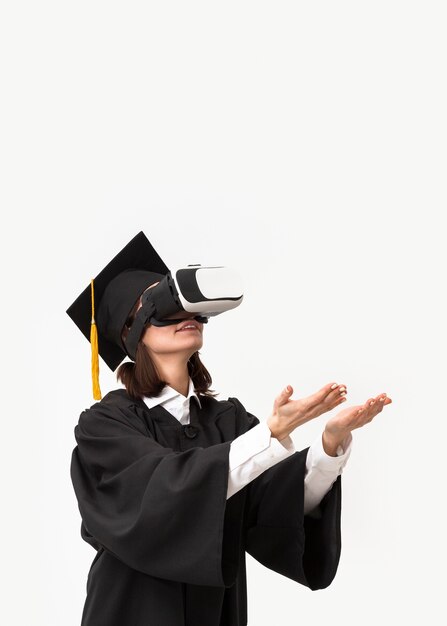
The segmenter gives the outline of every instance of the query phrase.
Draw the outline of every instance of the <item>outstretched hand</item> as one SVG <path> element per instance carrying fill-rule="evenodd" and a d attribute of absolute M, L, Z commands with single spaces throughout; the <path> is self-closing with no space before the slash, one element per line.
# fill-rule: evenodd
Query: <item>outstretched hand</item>
<path fill-rule="evenodd" d="M 345 402 L 347 390 L 346 385 L 334 383 L 329 383 L 311 395 L 302 399 L 291 400 L 293 389 L 289 384 L 274 401 L 273 411 L 267 422 L 273 436 L 280 440 L 288 436 L 294 429 Z M 383 392 L 374 398 L 369 398 L 364 405 L 359 405 L 344 408 L 328 421 L 325 427 L 322 440 L 323 446 L 327 454 L 335 457 L 338 446 L 345 444 L 352 430 L 360 428 L 371 421 L 384 407 L 393 401 Z"/>
<path fill-rule="evenodd" d="M 374 398 L 372 397 L 367 400 L 364 405 L 357 405 L 345 408 L 339 412 L 327 422 L 323 435 L 323 446 L 327 454 L 334 456 L 339 445 L 343 445 L 352 430 L 362 427 L 373 420 L 376 415 L 382 411 L 384 406 L 392 403 L 392 399 L 388 397 L 386 393 L 382 393 Z"/>
<path fill-rule="evenodd" d="M 290 398 L 293 392 L 293 388 L 289 384 L 274 401 L 272 416 L 268 418 L 267 423 L 271 431 L 273 436 L 280 440 L 289 435 L 294 429 L 310 420 L 315 418 L 322 414 L 331 410 L 346 400 L 345 396 L 346 392 L 346 386 L 335 383 L 329 383 L 318 391 L 311 395 L 302 399 L 292 400 Z"/>

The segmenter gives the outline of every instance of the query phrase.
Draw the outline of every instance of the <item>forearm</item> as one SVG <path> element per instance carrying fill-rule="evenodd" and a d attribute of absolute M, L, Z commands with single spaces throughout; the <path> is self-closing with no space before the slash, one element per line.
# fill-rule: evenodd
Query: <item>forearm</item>
<path fill-rule="evenodd" d="M 324 497 L 332 487 L 338 476 L 342 473 L 343 469 L 346 464 L 351 452 L 352 435 L 350 435 L 343 440 L 343 446 L 338 446 L 333 455 L 328 454 L 323 445 L 323 436 L 319 436 L 309 448 L 306 461 L 306 475 L 304 481 L 304 513 L 307 514 L 315 510 L 318 517 L 318 506 Z"/>
<path fill-rule="evenodd" d="M 236 493 L 266 470 L 275 465 L 295 452 L 295 448 L 292 439 L 288 437 L 284 438 L 281 442 L 272 436 L 271 432 L 266 423 L 262 422 L 231 442 L 229 458 L 229 476 L 227 494 L 227 499 Z"/>

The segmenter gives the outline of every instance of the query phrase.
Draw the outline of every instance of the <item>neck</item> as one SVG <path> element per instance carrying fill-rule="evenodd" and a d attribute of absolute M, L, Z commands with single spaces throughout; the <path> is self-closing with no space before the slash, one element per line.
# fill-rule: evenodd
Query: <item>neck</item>
<path fill-rule="evenodd" d="M 163 355 L 162 359 L 159 355 L 151 354 L 152 358 L 156 366 L 159 375 L 161 379 L 166 381 L 171 387 L 181 394 L 186 397 L 189 389 L 189 373 L 187 367 L 188 358 L 179 358 L 179 354 L 173 355 Z"/>

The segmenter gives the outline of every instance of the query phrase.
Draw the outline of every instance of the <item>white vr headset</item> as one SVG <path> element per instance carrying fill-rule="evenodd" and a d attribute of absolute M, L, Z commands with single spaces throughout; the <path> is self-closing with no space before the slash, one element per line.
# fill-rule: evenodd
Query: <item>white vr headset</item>
<path fill-rule="evenodd" d="M 209 318 L 237 307 L 242 302 L 243 294 L 241 279 L 239 275 L 235 270 L 221 266 L 213 266 L 189 265 L 167 273 L 156 286 L 146 290 L 142 296 L 142 306 L 137 312 L 125 340 L 126 350 L 131 357 L 135 358 L 136 348 L 144 328 L 148 323 L 157 326 L 163 326 L 180 323 L 184 319 L 166 319 L 166 317 L 182 311 L 190 312 L 199 322 L 207 323 Z"/>

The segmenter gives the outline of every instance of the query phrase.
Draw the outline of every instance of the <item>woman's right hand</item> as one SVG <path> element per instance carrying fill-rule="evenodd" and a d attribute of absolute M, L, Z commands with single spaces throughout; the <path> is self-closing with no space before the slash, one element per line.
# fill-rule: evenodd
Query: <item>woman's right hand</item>
<path fill-rule="evenodd" d="M 315 393 L 305 398 L 291 401 L 290 397 L 293 393 L 293 389 L 289 384 L 275 400 L 272 414 L 267 420 L 267 424 L 272 432 L 272 436 L 280 440 L 286 437 L 299 426 L 331 410 L 345 401 L 346 386 L 342 384 L 333 383 L 329 383 Z"/>

